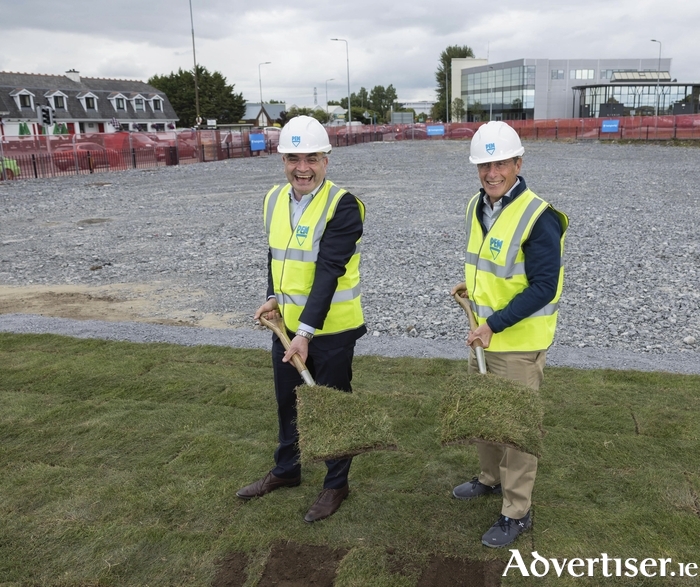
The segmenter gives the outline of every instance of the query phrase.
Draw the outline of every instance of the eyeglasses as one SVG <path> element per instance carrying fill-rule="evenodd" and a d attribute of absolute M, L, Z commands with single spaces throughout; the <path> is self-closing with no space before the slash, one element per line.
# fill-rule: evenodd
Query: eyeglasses
<path fill-rule="evenodd" d="M 311 154 L 305 157 L 301 157 L 297 155 L 290 154 L 285 156 L 285 161 L 292 165 L 297 165 L 304 162 L 309 165 L 315 165 L 319 163 L 325 156 L 318 154 Z"/>
<path fill-rule="evenodd" d="M 485 163 L 481 163 L 477 164 L 477 169 L 480 171 L 487 171 L 492 167 L 497 171 L 502 171 L 508 168 L 510 164 L 518 160 L 514 158 L 515 159 L 510 159 L 499 161 Z"/>

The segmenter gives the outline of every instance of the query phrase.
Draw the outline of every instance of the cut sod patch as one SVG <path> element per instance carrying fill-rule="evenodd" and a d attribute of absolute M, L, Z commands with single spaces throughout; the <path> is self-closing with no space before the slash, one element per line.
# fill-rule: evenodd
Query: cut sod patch
<path fill-rule="evenodd" d="M 441 440 L 444 444 L 459 442 L 482 442 L 512 447 L 539 457 L 542 450 L 542 424 L 544 412 L 539 393 L 520 383 L 490 374 L 484 375 L 456 373 L 445 380 L 445 391 L 441 404 Z"/>
<path fill-rule="evenodd" d="M 380 398 L 373 394 L 365 392 L 348 393 L 322 386 L 302 386 L 297 389 L 297 423 L 302 464 L 331 459 L 346 458 L 374 450 L 396 448 L 396 443 L 387 412 L 379 402 Z"/>

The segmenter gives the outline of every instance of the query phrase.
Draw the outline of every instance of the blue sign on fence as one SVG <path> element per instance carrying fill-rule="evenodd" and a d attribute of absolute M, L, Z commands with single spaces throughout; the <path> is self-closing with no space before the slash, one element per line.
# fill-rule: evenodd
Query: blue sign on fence
<path fill-rule="evenodd" d="M 265 134 L 250 134 L 249 137 L 250 143 L 250 147 L 251 151 L 260 151 L 265 150 L 266 146 L 265 139 Z"/>
<path fill-rule="evenodd" d="M 426 128 L 428 137 L 429 136 L 441 136 L 445 134 L 443 125 L 437 125 L 433 126 L 427 126 Z"/>
<path fill-rule="evenodd" d="M 603 120 L 602 125 L 601 132 L 606 133 L 614 133 L 619 132 L 619 120 Z"/>

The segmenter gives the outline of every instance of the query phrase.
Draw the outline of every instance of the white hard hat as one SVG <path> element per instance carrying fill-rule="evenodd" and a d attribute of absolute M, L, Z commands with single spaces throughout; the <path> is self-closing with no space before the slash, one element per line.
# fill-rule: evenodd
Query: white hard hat
<path fill-rule="evenodd" d="M 478 164 L 505 160 L 511 158 L 522 156 L 524 152 L 524 148 L 516 131 L 509 125 L 501 121 L 490 121 L 478 129 L 471 140 L 469 161 L 474 164 Z"/>
<path fill-rule="evenodd" d="M 315 153 L 319 152 L 330 153 L 331 147 L 328 135 L 325 129 L 318 120 L 312 117 L 302 115 L 292 118 L 283 128 L 279 137 L 279 143 L 277 149 L 279 153 Z"/>

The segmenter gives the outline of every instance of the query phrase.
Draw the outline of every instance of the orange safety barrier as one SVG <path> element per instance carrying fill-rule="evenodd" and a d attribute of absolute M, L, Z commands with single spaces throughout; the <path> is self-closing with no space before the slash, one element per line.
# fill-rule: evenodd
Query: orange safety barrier
<path fill-rule="evenodd" d="M 0 145 L 0 180 L 48 177 L 204 162 L 234 158 L 275 154 L 279 135 L 275 128 L 249 131 L 187 130 L 154 133 L 136 132 L 96 133 L 77 135 L 36 135 L 16 137 L 3 136 Z M 601 140 L 700 140 L 700 115 L 680 115 L 676 116 L 650 116 L 506 121 L 523 139 L 534 140 L 588 139 Z M 377 141 L 430 140 L 469 140 L 482 123 L 394 124 L 342 126 L 328 128 L 331 145 L 335 148 Z M 251 151 L 249 136 L 252 132 L 265 135 L 265 151 Z M 619 120 L 618 132 L 601 132 L 603 120 Z M 443 126 L 443 135 L 432 135 L 427 126 Z"/>

